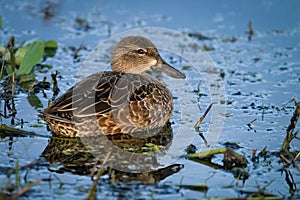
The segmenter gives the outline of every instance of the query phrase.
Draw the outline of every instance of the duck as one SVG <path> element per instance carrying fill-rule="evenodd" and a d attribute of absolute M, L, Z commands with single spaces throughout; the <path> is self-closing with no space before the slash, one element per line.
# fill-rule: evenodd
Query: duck
<path fill-rule="evenodd" d="M 51 103 L 50 106 L 42 111 L 39 116 L 46 122 L 54 134 L 67 137 L 85 137 L 101 135 L 107 135 L 140 133 L 144 133 L 164 126 L 169 121 L 172 116 L 173 106 L 173 96 L 165 84 L 153 77 L 147 72 L 152 71 L 161 72 L 173 78 L 180 79 L 185 79 L 186 75 L 173 67 L 164 60 L 159 53 L 157 47 L 148 39 L 142 36 L 127 36 L 120 40 L 112 50 L 110 64 L 112 71 L 102 71 L 91 75 L 80 81 Z"/>

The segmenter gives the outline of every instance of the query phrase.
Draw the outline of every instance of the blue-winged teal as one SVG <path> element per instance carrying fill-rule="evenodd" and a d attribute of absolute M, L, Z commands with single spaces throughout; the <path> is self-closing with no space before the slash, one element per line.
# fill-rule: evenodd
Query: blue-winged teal
<path fill-rule="evenodd" d="M 103 134 L 107 135 L 119 133 L 128 133 L 141 132 L 164 126 L 171 116 L 173 107 L 173 98 L 166 86 L 145 72 L 149 70 L 153 70 L 163 72 L 172 77 L 183 79 L 185 75 L 171 66 L 163 60 L 154 44 L 149 40 L 140 36 L 129 36 L 121 40 L 112 51 L 111 63 L 112 71 L 100 72 L 89 76 L 72 87 L 64 94 L 52 102 L 51 106 L 45 109 L 40 117 L 48 123 L 55 134 L 73 137 L 82 137 Z"/>

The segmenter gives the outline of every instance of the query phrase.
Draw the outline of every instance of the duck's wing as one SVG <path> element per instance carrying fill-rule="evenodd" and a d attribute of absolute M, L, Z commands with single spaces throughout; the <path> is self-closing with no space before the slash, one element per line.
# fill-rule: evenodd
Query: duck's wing
<path fill-rule="evenodd" d="M 78 122 L 82 122 L 89 118 L 97 118 L 102 117 L 102 119 L 111 118 L 107 122 L 103 123 L 107 126 L 111 123 L 115 125 L 115 119 L 118 125 L 124 127 L 128 126 L 131 128 L 135 126 L 140 127 L 149 126 L 150 124 L 154 127 L 163 125 L 170 118 L 173 106 L 173 99 L 168 89 L 156 80 L 141 75 L 133 74 L 127 74 L 115 72 L 101 72 L 88 77 L 71 88 L 63 95 L 54 101 L 49 108 L 45 109 L 43 114 L 40 116 L 46 121 L 51 121 L 49 119 L 66 123 L 66 119 L 69 123 Z"/>
<path fill-rule="evenodd" d="M 56 118 L 61 118 L 65 120 L 73 121 L 79 119 L 96 116 L 108 112 L 111 108 L 109 97 L 112 89 L 118 79 L 119 74 L 111 72 L 100 72 L 102 73 L 97 73 L 90 76 L 81 81 L 71 88 L 68 91 L 51 103 L 50 107 L 46 108 L 42 114 L 42 118 L 52 116 Z"/>

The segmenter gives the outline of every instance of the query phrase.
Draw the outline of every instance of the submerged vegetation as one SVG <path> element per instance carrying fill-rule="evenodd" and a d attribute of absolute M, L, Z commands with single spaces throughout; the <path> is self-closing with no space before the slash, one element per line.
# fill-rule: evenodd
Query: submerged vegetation
<path fill-rule="evenodd" d="M 35 39 L 30 41 L 22 42 L 19 46 L 15 45 L 15 40 L 14 36 L 11 36 L 8 42 L 7 46 L 0 46 L 0 58 L 1 68 L 0 72 L 1 98 L 4 102 L 4 108 L 0 118 L 11 118 L 11 125 L 15 125 L 15 117 L 18 111 L 16 110 L 14 98 L 16 94 L 23 93 L 27 94 L 29 103 L 37 110 L 42 109 L 42 104 L 38 97 L 35 94 L 41 91 L 50 89 L 50 82 L 46 81 L 46 77 L 42 80 L 37 80 L 35 73 L 36 70 L 47 72 L 53 66 L 40 64 L 49 57 L 53 57 L 58 47 L 56 41 L 46 41 Z M 9 129 L 14 128 L 1 125 L 2 129 Z M 16 124 L 23 123 L 22 119 Z"/>
<path fill-rule="evenodd" d="M 14 88 L 17 86 L 27 90 L 28 91 L 34 87 L 32 84 L 37 81 L 35 79 L 34 68 L 38 63 L 40 68 L 46 67 L 47 69 L 52 68 L 52 66 L 40 64 L 41 60 L 44 60 L 48 57 L 54 57 L 57 47 L 57 43 L 54 41 L 45 41 L 36 39 L 34 40 L 24 42 L 19 45 L 19 47 L 15 47 L 15 41 L 14 36 L 11 36 L 7 46 L 8 47 L 0 46 L 0 50 L 1 62 L 2 63 L 0 76 L 1 80 L 1 83 L 5 85 L 4 89 L 10 88 L 14 94 Z"/>
<path fill-rule="evenodd" d="M 235 152 L 234 149 L 242 148 L 236 144 L 232 145 L 234 143 L 227 143 L 224 148 L 215 149 L 205 152 L 196 152 L 196 147 L 193 148 L 192 152 L 188 151 L 185 157 L 195 162 L 207 165 L 212 167 L 216 169 L 222 169 L 231 172 L 237 180 L 242 180 L 243 185 L 251 174 L 247 169 L 250 161 L 253 166 L 261 165 L 263 167 L 264 163 L 268 163 L 271 165 L 276 160 L 281 164 L 281 168 L 277 170 L 285 173 L 285 180 L 289 188 L 292 197 L 297 191 L 297 183 L 293 175 L 289 169 L 291 167 L 295 169 L 300 173 L 300 168 L 297 162 L 300 156 L 300 150 L 293 150 L 289 145 L 295 140 L 300 140 L 298 136 L 298 129 L 296 132 L 295 129 L 296 125 L 300 116 L 300 102 L 296 102 L 294 98 L 295 108 L 294 113 L 291 118 L 290 123 L 286 129 L 286 135 L 283 142 L 281 149 L 277 151 L 268 151 L 266 147 L 261 150 L 258 154 L 256 149 L 253 150 L 251 159 L 248 161 L 245 155 L 241 155 Z M 270 199 L 280 199 L 283 197 L 270 194 L 265 191 L 268 185 L 267 185 L 257 191 L 240 191 L 243 193 L 247 193 L 247 199 L 257 198 Z M 205 117 L 213 105 L 214 104 L 210 104 L 210 105 L 203 115 L 196 124 L 195 127 L 196 131 L 199 131 L 199 134 L 206 144 L 205 136 L 201 135 L 199 128 Z M 212 159 L 219 154 L 223 155 L 223 160 L 222 158 L 223 166 L 216 163 L 213 163 Z M 273 180 L 269 183 L 272 184 Z M 263 159 L 263 161 L 259 160 Z"/>
<path fill-rule="evenodd" d="M 16 95 L 22 92 L 28 95 L 28 100 L 32 107 L 38 109 L 42 108 L 41 102 L 35 94 L 40 91 L 45 89 L 49 89 L 50 83 L 45 80 L 40 81 L 36 80 L 35 70 L 46 68 L 51 70 L 52 66 L 40 64 L 41 62 L 49 57 L 54 57 L 57 47 L 56 41 L 45 41 L 37 39 L 24 42 L 17 46 L 15 44 L 15 40 L 14 36 L 11 36 L 8 42 L 7 46 L 0 46 L 0 61 L 1 65 L 0 76 L 1 102 L 4 101 L 4 106 L 0 112 L 0 133 L 1 138 L 5 138 L 7 132 L 13 137 L 26 136 L 38 136 L 38 134 L 15 128 L 13 127 L 16 125 L 24 123 L 23 119 L 17 119 L 17 123 L 14 118 L 18 112 L 16 108 L 14 99 Z M 3 169 L 2 170 L 6 171 L 7 181 L 1 179 L 0 198 L 9 199 L 16 199 L 31 189 L 35 185 L 39 184 L 40 180 L 38 179 L 34 181 L 25 180 L 25 181 L 22 185 L 19 171 L 30 166 L 19 166 L 18 162 L 17 160 L 15 168 Z M 3 119 L 10 119 L 11 126 L 2 123 Z M 14 174 L 14 182 L 12 177 Z"/>

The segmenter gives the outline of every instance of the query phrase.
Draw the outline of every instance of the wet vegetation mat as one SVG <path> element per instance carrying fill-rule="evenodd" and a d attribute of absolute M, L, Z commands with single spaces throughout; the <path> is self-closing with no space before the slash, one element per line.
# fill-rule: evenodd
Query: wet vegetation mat
<path fill-rule="evenodd" d="M 170 7 L 175 11 L 165 15 L 161 13 L 138 17 L 134 9 L 142 10 L 147 6 L 152 9 L 148 2 L 144 2 L 143 6 L 136 5 L 131 8 L 121 9 L 115 1 L 100 4 L 95 1 L 87 3 L 80 2 L 73 8 L 73 2 L 50 1 L 40 2 L 36 5 L 14 1 L 10 3 L 0 3 L 0 183 L 0 199 L 58 199 L 62 198 L 93 199 L 281 199 L 300 199 L 300 149 L 299 126 L 300 104 L 300 65 L 299 54 L 300 18 L 293 14 L 299 3 L 295 2 L 282 5 L 275 3 L 248 2 L 246 7 L 240 3 L 230 6 L 221 2 L 216 5 L 208 3 L 207 7 L 216 9 L 215 17 L 199 10 L 203 5 L 195 2 L 185 6 L 189 13 L 177 12 L 175 2 L 160 3 L 166 7 Z M 158 26 L 175 27 L 180 33 L 193 39 L 197 45 L 188 47 L 194 51 L 200 46 L 211 58 L 218 67 L 203 71 L 203 77 L 195 76 L 192 64 L 177 55 L 166 54 L 166 60 L 186 74 L 193 87 L 189 89 L 182 85 L 177 89 L 195 97 L 193 102 L 199 109 L 194 111 L 199 118 L 191 117 L 187 120 L 196 125 L 183 134 L 192 135 L 195 139 L 185 147 L 184 153 L 167 165 L 162 165 L 160 158 L 165 158 L 176 139 L 178 128 L 186 124 L 176 106 L 178 97 L 174 97 L 175 104 L 174 117 L 161 130 L 149 137 L 136 137 L 128 135 L 102 136 L 83 139 L 59 137 L 51 133 L 46 124 L 38 117 L 39 113 L 83 76 L 77 72 L 83 60 L 97 44 L 114 34 L 134 28 L 140 28 L 145 26 Z M 218 105 L 226 106 L 226 110 L 218 114 L 225 122 L 215 144 L 210 144 L 209 125 L 214 124 L 211 112 Z M 203 79 L 206 73 L 217 75 L 216 83 L 211 86 L 217 89 L 220 84 L 224 85 L 226 95 L 216 102 Z M 107 147 L 107 142 L 124 151 L 139 157 L 120 156 L 115 150 Z M 282 9 L 289 10 L 282 21 L 268 18 L 283 13 Z M 184 25 L 178 14 L 185 16 Z M 252 15 L 257 12 L 259 19 Z M 14 13 L 18 10 L 19 17 Z"/>

